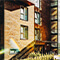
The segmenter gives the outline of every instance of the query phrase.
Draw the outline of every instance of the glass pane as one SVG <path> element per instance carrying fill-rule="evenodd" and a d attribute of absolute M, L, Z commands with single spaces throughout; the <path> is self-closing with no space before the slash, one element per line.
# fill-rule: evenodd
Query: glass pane
<path fill-rule="evenodd" d="M 28 39 L 28 29 L 29 28 L 25 27 L 25 38 Z"/>
<path fill-rule="evenodd" d="M 37 13 L 35 13 L 35 18 L 37 18 Z"/>
<path fill-rule="evenodd" d="M 19 49 L 10 49 L 10 54 L 14 54 L 19 52 Z"/>
<path fill-rule="evenodd" d="M 22 33 L 21 35 L 21 39 L 25 38 L 24 37 Z"/>
<path fill-rule="evenodd" d="M 27 8 L 24 8 L 25 18 L 26 21 L 27 19 Z"/>
<path fill-rule="evenodd" d="M 40 14 L 38 14 L 38 24 L 40 24 Z"/>
<path fill-rule="evenodd" d="M 40 40 L 40 30 L 38 30 L 37 37 L 38 35 L 38 40 Z"/>
<path fill-rule="evenodd" d="M 40 15 L 37 11 L 35 14 L 35 23 L 40 24 Z"/>
<path fill-rule="evenodd" d="M 22 8 L 21 8 L 21 13 L 25 14 L 24 13 L 24 9 Z"/>
<path fill-rule="evenodd" d="M 38 23 L 38 21 L 39 20 L 35 19 L 35 23 Z"/>
<path fill-rule="evenodd" d="M 39 8 L 39 0 L 35 0 L 35 6 Z"/>
<path fill-rule="evenodd" d="M 21 19 L 24 19 L 24 15 L 22 13 L 21 15 Z"/>
<path fill-rule="evenodd" d="M 14 54 L 14 51 L 10 51 L 10 54 Z"/>
<path fill-rule="evenodd" d="M 36 30 L 35 28 L 35 40 L 40 40 L 40 30 Z"/>
<path fill-rule="evenodd" d="M 23 33 L 23 27 L 21 27 L 21 33 Z"/>

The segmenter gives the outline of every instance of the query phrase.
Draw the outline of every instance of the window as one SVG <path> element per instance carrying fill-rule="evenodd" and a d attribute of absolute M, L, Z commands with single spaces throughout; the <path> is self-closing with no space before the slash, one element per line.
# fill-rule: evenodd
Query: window
<path fill-rule="evenodd" d="M 51 21 L 51 33 L 57 33 L 57 21 L 53 21 L 52 23 Z"/>
<path fill-rule="evenodd" d="M 40 29 L 35 29 L 35 40 L 40 40 Z"/>
<path fill-rule="evenodd" d="M 57 42 L 57 35 L 51 35 L 51 41 L 56 42 Z"/>
<path fill-rule="evenodd" d="M 20 19 L 26 20 L 27 22 L 28 18 L 28 8 L 21 7 L 20 12 Z"/>
<path fill-rule="evenodd" d="M 57 43 L 53 43 L 52 42 L 51 47 L 57 47 Z"/>
<path fill-rule="evenodd" d="M 57 2 L 58 4 L 57 0 L 52 0 L 51 2 L 51 6 L 57 6 Z"/>
<path fill-rule="evenodd" d="M 27 0 L 35 4 L 36 7 L 40 8 L 40 0 Z"/>
<path fill-rule="evenodd" d="M 57 7 L 53 8 L 51 8 L 51 20 L 56 20 L 57 18 Z"/>
<path fill-rule="evenodd" d="M 35 22 L 36 24 L 40 24 L 40 13 L 36 12 L 35 13 Z"/>
<path fill-rule="evenodd" d="M 40 0 L 35 0 L 35 6 L 39 8 L 40 8 L 40 2 L 39 4 Z"/>
<path fill-rule="evenodd" d="M 26 26 L 21 25 L 21 39 L 28 39 L 28 27 Z"/>
<path fill-rule="evenodd" d="M 10 54 L 15 54 L 19 52 L 19 49 L 10 49 Z"/>

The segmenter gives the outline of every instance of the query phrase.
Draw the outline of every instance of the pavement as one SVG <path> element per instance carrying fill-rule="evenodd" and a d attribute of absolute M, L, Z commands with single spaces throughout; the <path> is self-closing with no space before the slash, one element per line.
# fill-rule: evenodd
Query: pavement
<path fill-rule="evenodd" d="M 60 60 L 60 54 L 58 55 L 54 55 L 55 60 L 56 59 L 59 59 Z"/>

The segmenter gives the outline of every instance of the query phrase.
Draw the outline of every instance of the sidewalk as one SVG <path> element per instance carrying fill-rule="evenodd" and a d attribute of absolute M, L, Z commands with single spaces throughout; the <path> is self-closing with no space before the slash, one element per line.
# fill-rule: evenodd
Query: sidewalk
<path fill-rule="evenodd" d="M 60 60 L 60 54 L 58 55 L 54 55 L 55 60 L 56 59 L 59 59 Z"/>

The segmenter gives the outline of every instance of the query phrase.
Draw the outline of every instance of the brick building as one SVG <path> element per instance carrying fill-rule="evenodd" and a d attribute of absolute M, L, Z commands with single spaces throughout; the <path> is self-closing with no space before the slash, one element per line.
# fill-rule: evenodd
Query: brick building
<path fill-rule="evenodd" d="M 7 60 L 11 59 L 11 60 L 23 58 L 27 57 L 28 54 L 32 52 L 37 52 L 39 51 L 41 53 L 51 53 L 55 52 L 53 53 L 57 54 L 57 49 L 58 49 L 57 45 L 58 47 L 57 40 L 57 34 L 58 36 L 57 29 L 57 0 L 18 0 L 20 1 L 14 0 L 10 1 L 6 0 L 4 2 L 4 48 L 9 50 L 6 52 L 5 52 L 4 56 L 5 60 Z"/>

